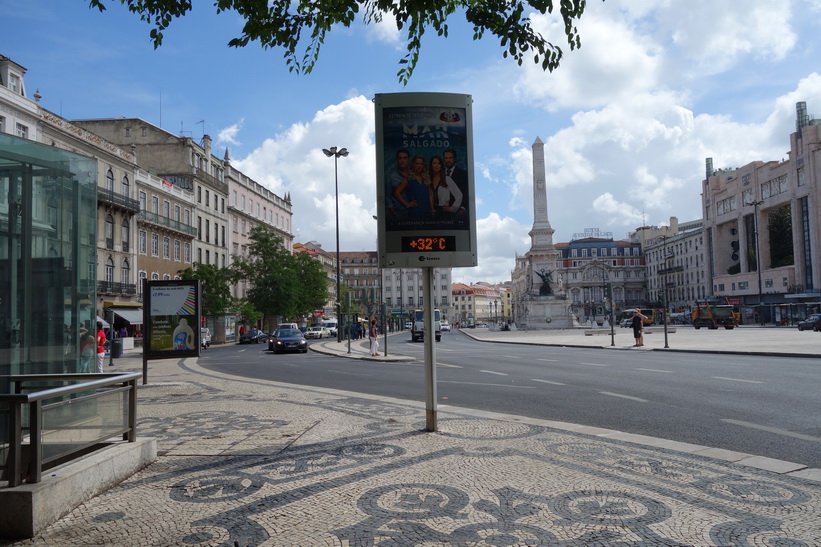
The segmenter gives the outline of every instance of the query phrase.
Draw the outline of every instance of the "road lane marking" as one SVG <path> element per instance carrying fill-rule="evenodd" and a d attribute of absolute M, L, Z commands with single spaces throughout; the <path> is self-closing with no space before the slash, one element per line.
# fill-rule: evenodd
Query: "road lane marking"
<path fill-rule="evenodd" d="M 438 362 L 437 365 L 438 366 L 453 368 L 464 368 L 464 367 L 460 365 Z"/>
<path fill-rule="evenodd" d="M 761 384 L 764 382 L 750 380 L 734 378 L 724 377 L 713 377 L 711 378 L 715 379 L 740 382 L 747 383 Z"/>
<path fill-rule="evenodd" d="M 593 363 L 579 362 L 581 363 L 576 363 L 580 365 L 591 366 L 603 367 L 607 367 L 610 365 L 604 364 Z"/>
<path fill-rule="evenodd" d="M 723 419 L 720 421 L 727 423 L 744 427 L 770 432 L 776 434 L 814 442 L 821 442 L 821 437 L 816 437 L 793 432 L 786 430 L 761 425 L 732 419 Z"/>
<path fill-rule="evenodd" d="M 654 372 L 667 373 L 671 373 L 674 371 L 662 370 L 658 369 L 640 368 L 635 368 L 635 370 L 647 371 Z"/>
<path fill-rule="evenodd" d="M 645 403 L 650 401 L 643 399 L 631 396 L 610 392 L 605 392 L 603 391 L 599 393 L 601 394 L 631 400 L 638 402 L 643 402 Z"/>
<path fill-rule="evenodd" d="M 546 359 L 540 358 L 536 360 L 538 361 L 549 362 L 558 362 L 558 360 L 556 359 Z"/>
<path fill-rule="evenodd" d="M 328 369 L 328 372 L 330 372 L 348 375 L 361 376 L 365 376 L 370 377 L 374 375 L 372 374 L 364 374 L 359 372 L 355 372 L 341 371 L 332 369 Z"/>
<path fill-rule="evenodd" d="M 508 374 L 494 371 L 486 370 L 480 370 L 480 372 L 497 375 L 504 376 L 508 376 Z"/>
<path fill-rule="evenodd" d="M 447 383 L 452 384 L 471 385 L 484 386 L 513 388 L 520 389 L 535 389 L 535 386 L 527 386 L 511 384 L 501 384 L 487 383 L 475 382 L 455 381 L 437 380 L 437 383 Z"/>
<path fill-rule="evenodd" d="M 509 359 L 520 359 L 523 357 L 519 356 L 514 356 L 509 355 L 505 356 L 502 356 Z"/>
<path fill-rule="evenodd" d="M 531 379 L 531 381 L 539 382 L 554 385 L 566 385 L 566 384 L 558 382 L 551 381 L 540 379 Z"/>

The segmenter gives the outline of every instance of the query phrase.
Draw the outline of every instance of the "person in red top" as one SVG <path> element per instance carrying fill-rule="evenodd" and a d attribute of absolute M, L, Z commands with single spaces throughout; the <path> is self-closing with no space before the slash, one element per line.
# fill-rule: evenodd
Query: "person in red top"
<path fill-rule="evenodd" d="M 102 322 L 98 321 L 97 326 L 98 331 L 96 336 L 97 344 L 96 367 L 97 368 L 96 372 L 101 373 L 103 372 L 105 352 L 106 334 L 103 328 Z"/>

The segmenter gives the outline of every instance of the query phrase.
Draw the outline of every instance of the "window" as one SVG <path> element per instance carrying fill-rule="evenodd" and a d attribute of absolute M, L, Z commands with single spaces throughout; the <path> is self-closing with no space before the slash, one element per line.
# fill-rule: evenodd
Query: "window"
<path fill-rule="evenodd" d="M 159 200 L 157 196 L 156 195 L 152 195 L 152 212 L 155 214 L 159 214 Z"/>
<path fill-rule="evenodd" d="M 198 203 L 202 203 L 202 188 L 203 187 L 199 186 L 197 188 L 197 199 Z"/>
<path fill-rule="evenodd" d="M 185 244 L 184 242 L 184 262 L 186 263 L 190 263 L 191 261 L 191 246 L 190 242 L 186 242 Z"/>
<path fill-rule="evenodd" d="M 232 216 L 232 222 L 233 232 L 236 233 L 238 232 L 238 219 L 236 216 Z"/>
<path fill-rule="evenodd" d="M 6 118 L 2 116 L 0 116 L 0 132 L 6 132 L 5 126 L 5 122 Z"/>
<path fill-rule="evenodd" d="M 210 264 L 210 252 L 211 251 L 207 250 L 205 252 L 205 264 Z"/>
<path fill-rule="evenodd" d="M 181 209 L 179 205 L 175 205 L 174 208 L 174 219 L 178 222 L 180 222 L 181 218 Z"/>
<path fill-rule="evenodd" d="M 170 238 L 168 237 L 164 237 L 163 240 L 163 258 L 168 259 L 170 258 Z"/>
<path fill-rule="evenodd" d="M 188 226 L 192 225 L 191 224 L 191 213 L 190 209 L 185 209 L 184 214 L 184 223 Z"/>
<path fill-rule="evenodd" d="M 126 284 L 130 284 L 130 267 L 128 259 L 124 259 L 122 263 L 121 276 L 121 283 Z"/>
<path fill-rule="evenodd" d="M 27 126 L 17 123 L 16 126 L 16 136 L 20 137 L 21 138 L 28 138 L 28 130 Z"/>
<path fill-rule="evenodd" d="M 159 256 L 159 238 L 158 234 L 154 233 L 153 232 L 151 237 L 152 241 L 152 256 Z"/>
<path fill-rule="evenodd" d="M 205 239 L 207 243 L 210 243 L 210 220 L 206 218 L 205 223 Z"/>
<path fill-rule="evenodd" d="M 114 221 L 112 215 L 107 215 L 105 221 L 105 241 L 107 249 L 114 249 Z"/>
<path fill-rule="evenodd" d="M 146 254 L 147 235 L 146 231 L 140 229 L 138 237 L 139 241 L 139 253 Z"/>
<path fill-rule="evenodd" d="M 140 191 L 139 194 L 140 211 L 146 211 L 147 201 L 147 195 L 144 191 Z"/>
<path fill-rule="evenodd" d="M 168 200 L 164 200 L 163 209 L 163 213 L 166 218 L 170 218 L 170 203 Z"/>
<path fill-rule="evenodd" d="M 124 176 L 122 180 L 122 192 L 123 196 L 129 197 L 130 195 L 130 184 L 129 180 L 127 176 Z"/>
<path fill-rule="evenodd" d="M 138 278 L 139 280 L 137 289 L 138 293 L 142 299 L 143 289 L 143 280 L 147 280 L 147 273 L 144 271 L 140 271 L 138 274 Z"/>
<path fill-rule="evenodd" d="M 181 259 L 181 251 L 180 242 L 178 239 L 174 239 L 174 260 L 176 261 L 180 261 Z"/>
<path fill-rule="evenodd" d="M 106 189 L 107 189 L 112 192 L 114 191 L 114 176 L 113 172 L 110 168 L 107 172 L 106 177 Z"/>
<path fill-rule="evenodd" d="M 20 94 L 22 95 L 22 87 L 20 83 L 20 78 L 15 74 L 9 74 L 9 78 L 8 87 L 13 93 Z"/>
<path fill-rule="evenodd" d="M 113 259 L 109 256 L 106 262 L 105 267 L 105 281 L 108 283 L 114 283 L 114 264 Z"/>
<path fill-rule="evenodd" d="M 233 206 L 235 206 L 236 208 L 238 201 L 238 194 L 236 190 L 234 190 L 232 196 Z"/>
<path fill-rule="evenodd" d="M 128 252 L 130 244 L 130 227 L 128 221 L 124 219 L 122 222 L 121 230 L 122 248 L 124 252 Z"/>
<path fill-rule="evenodd" d="M 205 194 L 205 205 L 206 207 L 210 207 L 210 194 L 209 190 L 206 189 Z"/>
<path fill-rule="evenodd" d="M 197 261 L 198 263 L 202 263 L 202 250 L 203 249 L 199 248 L 197 250 Z"/>
<path fill-rule="evenodd" d="M 159 280 L 159 274 L 156 272 L 152 272 L 151 276 L 151 280 Z"/>
<path fill-rule="evenodd" d="M 200 240 L 202 240 L 202 217 L 198 216 L 197 232 L 199 241 Z"/>

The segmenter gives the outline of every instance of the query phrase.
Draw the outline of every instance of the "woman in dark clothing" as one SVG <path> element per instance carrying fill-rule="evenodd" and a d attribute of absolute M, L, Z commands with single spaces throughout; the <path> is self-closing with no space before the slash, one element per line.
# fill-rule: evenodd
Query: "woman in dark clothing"
<path fill-rule="evenodd" d="M 636 309 L 631 319 L 631 326 L 633 330 L 635 341 L 634 347 L 639 347 L 644 345 L 643 336 L 643 320 L 648 318 L 642 314 Z"/>

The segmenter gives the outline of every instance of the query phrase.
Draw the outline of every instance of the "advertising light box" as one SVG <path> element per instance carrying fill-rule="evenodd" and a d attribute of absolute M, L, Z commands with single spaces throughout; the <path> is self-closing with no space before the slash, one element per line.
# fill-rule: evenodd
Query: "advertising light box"
<path fill-rule="evenodd" d="M 375 120 L 377 181 L 378 241 L 380 266 L 392 268 L 411 267 L 471 267 L 477 265 L 472 127 L 472 99 L 470 95 L 443 93 L 393 93 L 375 95 Z"/>

